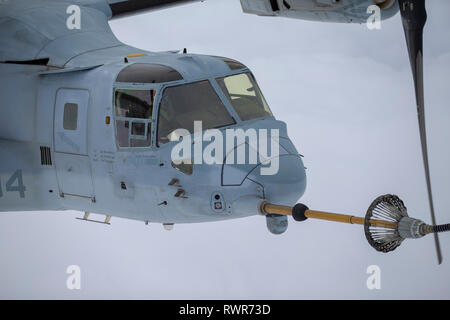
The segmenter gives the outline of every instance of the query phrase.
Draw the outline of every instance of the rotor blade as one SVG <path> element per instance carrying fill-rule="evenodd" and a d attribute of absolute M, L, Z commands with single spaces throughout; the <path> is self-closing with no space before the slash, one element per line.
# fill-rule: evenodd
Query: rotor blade
<path fill-rule="evenodd" d="M 436 225 L 436 222 L 433 203 L 431 185 L 427 146 L 424 107 L 423 63 L 423 31 L 427 17 L 425 6 L 425 0 L 398 0 L 407 44 L 410 62 L 414 80 L 416 100 L 422 151 L 430 210 L 432 225 Z M 438 235 L 435 232 L 434 236 L 437 253 L 438 263 L 442 264 L 442 257 Z"/>

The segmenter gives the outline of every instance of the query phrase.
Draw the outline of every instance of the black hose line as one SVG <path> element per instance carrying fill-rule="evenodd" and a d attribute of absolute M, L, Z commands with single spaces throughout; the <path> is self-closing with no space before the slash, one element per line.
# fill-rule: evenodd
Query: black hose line
<path fill-rule="evenodd" d="M 433 233 L 436 233 L 450 231 L 450 224 L 446 224 L 442 225 L 438 225 L 432 226 L 432 229 Z"/>

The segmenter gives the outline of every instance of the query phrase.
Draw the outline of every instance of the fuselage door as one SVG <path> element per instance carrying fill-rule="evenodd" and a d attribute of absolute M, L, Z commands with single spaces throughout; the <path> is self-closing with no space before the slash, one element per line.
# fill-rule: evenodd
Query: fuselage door
<path fill-rule="evenodd" d="M 87 90 L 75 89 L 58 89 L 56 96 L 54 127 L 55 161 L 60 192 L 61 196 L 72 196 L 89 198 L 94 199 L 92 178 L 90 161 L 88 156 L 87 141 L 87 129 L 89 98 L 89 93 Z"/>

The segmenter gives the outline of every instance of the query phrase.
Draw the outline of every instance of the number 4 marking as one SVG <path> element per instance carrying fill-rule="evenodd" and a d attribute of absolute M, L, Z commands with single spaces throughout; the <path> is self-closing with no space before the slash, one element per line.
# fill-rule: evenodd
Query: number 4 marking
<path fill-rule="evenodd" d="M 22 170 L 18 170 L 14 172 L 14 173 L 6 183 L 6 191 L 9 192 L 15 192 L 15 191 L 19 192 L 20 198 L 25 198 L 25 194 L 26 188 L 23 183 Z M 3 195 L 2 189 L 0 183 L 0 197 L 4 196 Z M 17 185 L 14 185 L 16 181 L 17 181 Z"/>

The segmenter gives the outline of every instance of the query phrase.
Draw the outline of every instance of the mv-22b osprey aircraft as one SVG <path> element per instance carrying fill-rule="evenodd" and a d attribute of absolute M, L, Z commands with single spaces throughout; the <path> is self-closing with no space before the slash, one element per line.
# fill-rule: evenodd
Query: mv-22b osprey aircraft
<path fill-rule="evenodd" d="M 381 13 L 381 18 L 388 18 L 401 11 L 415 81 L 424 158 L 432 216 L 432 226 L 408 217 L 406 208 L 398 197 L 391 195 L 381 196 L 372 203 L 364 218 L 310 210 L 303 204 L 295 204 L 305 191 L 306 183 L 305 169 L 300 155 L 288 137 L 285 123 L 275 118 L 265 100 L 251 71 L 243 64 L 233 59 L 177 52 L 149 52 L 125 45 L 116 39 L 107 22 L 122 16 L 188 2 L 170 0 L 0 0 L 0 211 L 78 210 L 86 213 L 82 219 L 90 221 L 89 212 L 104 214 L 106 224 L 112 216 L 162 224 L 169 230 L 174 224 L 224 220 L 260 214 L 266 216 L 268 229 L 275 234 L 283 233 L 287 227 L 287 215 L 298 221 L 314 218 L 364 225 L 366 236 L 371 246 L 382 252 L 392 251 L 406 238 L 417 238 L 429 233 L 435 233 L 450 230 L 450 225 L 436 226 L 432 205 L 423 114 L 422 55 L 422 31 L 426 17 L 424 0 L 240 0 L 244 12 L 267 16 L 280 16 L 320 21 L 365 23 L 371 13 L 367 8 L 375 6 Z M 199 163 L 194 160 L 174 161 L 172 152 L 175 146 L 189 135 L 196 135 L 193 121 L 201 121 L 203 131 L 211 129 L 221 132 L 231 129 L 277 130 L 278 136 L 270 138 L 265 154 L 258 152 L 255 164 L 227 161 L 243 149 L 247 160 L 250 156 L 251 146 L 247 139 L 231 147 L 223 146 L 224 160 L 218 163 Z M 276 160 L 278 167 L 275 174 L 263 175 L 261 169 Z M 194 138 L 190 145 L 195 153 L 207 147 Z M 184 129 L 187 134 L 179 136 L 178 129 Z M 277 148 L 276 159 L 270 157 Z"/>

